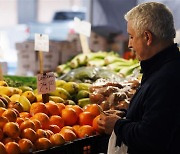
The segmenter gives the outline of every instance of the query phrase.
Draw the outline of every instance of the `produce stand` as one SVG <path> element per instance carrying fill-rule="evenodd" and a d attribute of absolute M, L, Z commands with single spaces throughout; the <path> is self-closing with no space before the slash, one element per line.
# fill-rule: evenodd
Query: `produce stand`
<path fill-rule="evenodd" d="M 65 143 L 65 144 L 61 146 L 57 146 L 46 150 L 44 150 L 33 152 L 33 154 L 40 154 L 44 153 L 49 154 L 91 154 L 106 153 L 107 151 L 108 144 L 109 138 L 111 136 L 105 135 L 96 135 L 94 136 L 90 136 L 82 139 L 78 139 L 72 142 Z"/>

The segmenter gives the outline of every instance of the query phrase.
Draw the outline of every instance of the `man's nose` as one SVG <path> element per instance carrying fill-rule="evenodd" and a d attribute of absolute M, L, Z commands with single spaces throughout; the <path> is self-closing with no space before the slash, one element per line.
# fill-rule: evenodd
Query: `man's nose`
<path fill-rule="evenodd" d="M 132 45 L 130 39 L 128 43 L 128 48 L 131 49 L 132 49 Z"/>

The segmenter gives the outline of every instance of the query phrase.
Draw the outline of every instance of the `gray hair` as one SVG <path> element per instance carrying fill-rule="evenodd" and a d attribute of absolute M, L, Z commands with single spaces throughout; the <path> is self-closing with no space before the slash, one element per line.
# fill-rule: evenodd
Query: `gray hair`
<path fill-rule="evenodd" d="M 154 34 L 152 35 L 154 35 L 160 39 L 174 39 L 176 34 L 175 28 L 174 27 L 174 23 L 173 16 L 170 10 L 163 4 L 155 2 L 146 2 L 148 3 L 144 3 L 140 4 L 132 9 L 124 16 L 126 21 L 131 21 L 132 23 L 132 28 L 133 28 L 136 30 L 138 35 L 144 34 L 143 33 L 144 30 L 148 30 Z"/>

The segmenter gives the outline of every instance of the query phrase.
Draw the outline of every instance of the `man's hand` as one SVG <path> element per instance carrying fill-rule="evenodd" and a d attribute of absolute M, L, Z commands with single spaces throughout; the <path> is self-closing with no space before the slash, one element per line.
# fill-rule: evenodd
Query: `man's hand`
<path fill-rule="evenodd" d="M 110 135 L 112 132 L 114 128 L 114 126 L 117 120 L 121 118 L 122 117 L 115 115 L 117 114 L 107 114 L 109 113 L 105 114 L 101 113 L 100 115 L 100 119 L 98 121 L 98 125 L 100 130 L 101 130 L 105 133 Z"/>

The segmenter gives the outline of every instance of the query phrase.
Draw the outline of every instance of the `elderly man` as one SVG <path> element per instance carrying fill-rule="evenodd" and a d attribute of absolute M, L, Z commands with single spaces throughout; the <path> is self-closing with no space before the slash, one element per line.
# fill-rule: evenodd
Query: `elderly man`
<path fill-rule="evenodd" d="M 180 98 L 178 97 L 180 93 L 180 54 L 176 43 L 174 45 L 175 31 L 173 17 L 169 9 L 164 4 L 153 2 L 147 2 L 139 5 L 130 10 L 125 16 L 127 23 L 127 29 L 129 36 L 129 46 L 135 53 L 140 62 L 143 74 L 141 84 L 131 101 L 125 118 L 122 118 L 114 114 L 104 115 L 102 113 L 98 122 L 100 128 L 107 134 L 111 134 L 113 129 L 117 137 L 116 143 L 120 146 L 122 142 L 127 145 L 129 154 L 179 154 L 180 152 L 179 145 L 180 147 Z"/>

